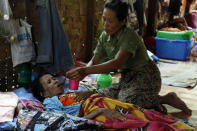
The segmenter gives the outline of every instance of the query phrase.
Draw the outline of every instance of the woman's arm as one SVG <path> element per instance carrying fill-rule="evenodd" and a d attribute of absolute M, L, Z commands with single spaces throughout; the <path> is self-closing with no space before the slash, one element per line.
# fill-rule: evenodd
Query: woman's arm
<path fill-rule="evenodd" d="M 108 73 L 112 71 L 114 71 L 120 68 L 126 61 L 130 55 L 131 54 L 127 51 L 119 51 L 115 57 L 115 58 L 104 63 L 95 65 L 88 67 L 87 67 L 84 69 L 86 74 L 95 74 L 104 73 Z"/>
<path fill-rule="evenodd" d="M 120 68 L 126 61 L 130 55 L 131 54 L 127 51 L 119 51 L 115 57 L 115 58 L 106 62 L 101 64 L 93 65 L 92 64 L 99 62 L 100 61 L 96 58 L 92 58 L 94 59 L 90 62 L 89 62 L 87 67 L 81 67 L 73 69 L 67 72 L 66 75 L 68 78 L 78 81 L 82 80 L 83 78 L 89 74 L 95 74 L 108 73 L 112 71 L 114 71 Z M 90 66 L 91 64 L 92 66 Z"/>
<path fill-rule="evenodd" d="M 90 60 L 86 66 L 88 67 L 94 65 L 100 64 L 101 63 L 99 58 L 98 58 L 95 56 L 93 56 L 91 60 Z"/>

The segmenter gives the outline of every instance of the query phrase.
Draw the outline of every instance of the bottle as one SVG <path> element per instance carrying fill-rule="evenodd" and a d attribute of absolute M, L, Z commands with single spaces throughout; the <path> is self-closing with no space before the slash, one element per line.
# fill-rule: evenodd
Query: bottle
<path fill-rule="evenodd" d="M 17 68 L 18 80 L 17 80 L 20 87 L 28 88 L 31 82 L 31 68 L 29 64 L 28 63 L 24 63 L 17 66 Z"/>
<path fill-rule="evenodd" d="M 99 74 L 97 81 L 97 84 L 99 89 L 108 87 L 112 85 L 112 76 L 109 74 Z"/>

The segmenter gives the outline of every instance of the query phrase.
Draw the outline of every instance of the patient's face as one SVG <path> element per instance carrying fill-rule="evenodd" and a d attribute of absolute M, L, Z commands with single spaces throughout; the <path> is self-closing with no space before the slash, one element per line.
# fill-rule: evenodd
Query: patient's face
<path fill-rule="evenodd" d="M 40 79 L 40 82 L 42 85 L 45 91 L 44 92 L 43 96 L 46 97 L 50 97 L 55 96 L 64 92 L 64 91 L 62 87 L 58 87 L 59 82 L 60 81 L 56 79 L 56 78 L 49 74 L 45 74 L 47 75 L 43 75 Z"/>

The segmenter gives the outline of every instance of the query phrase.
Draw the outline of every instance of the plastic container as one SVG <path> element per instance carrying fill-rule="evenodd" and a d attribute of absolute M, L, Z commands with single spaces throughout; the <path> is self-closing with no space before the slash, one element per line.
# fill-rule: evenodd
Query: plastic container
<path fill-rule="evenodd" d="M 97 77 L 97 82 L 98 88 L 103 88 L 108 87 L 112 85 L 112 76 L 109 74 L 99 74 L 98 79 Z"/>
<path fill-rule="evenodd" d="M 21 84 L 27 84 L 31 82 L 31 68 L 29 64 L 25 63 L 18 65 L 17 69 L 18 73 L 17 71 L 18 75 L 18 83 Z"/>
<path fill-rule="evenodd" d="M 156 40 L 156 55 L 160 58 L 172 59 L 177 60 L 186 60 L 190 55 L 190 51 L 191 53 L 193 39 L 191 40 L 171 40 L 160 38 L 155 38 Z"/>
<path fill-rule="evenodd" d="M 78 90 L 79 85 L 79 81 L 75 81 L 71 79 L 69 79 L 69 89 L 72 90 Z"/>
<path fill-rule="evenodd" d="M 170 40 L 191 40 L 193 35 L 193 32 L 175 32 L 161 31 L 157 30 L 157 38 L 164 38 Z"/>
<path fill-rule="evenodd" d="M 7 0 L 0 0 L 0 21 L 1 19 L 5 20 L 9 20 L 10 16 L 10 12 L 9 1 Z"/>

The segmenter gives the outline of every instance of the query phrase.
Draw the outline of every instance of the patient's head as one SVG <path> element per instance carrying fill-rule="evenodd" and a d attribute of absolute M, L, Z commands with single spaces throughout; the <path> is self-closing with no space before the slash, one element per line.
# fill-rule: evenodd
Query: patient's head
<path fill-rule="evenodd" d="M 63 88 L 58 86 L 59 84 L 59 80 L 58 80 L 53 76 L 50 74 L 43 74 L 45 75 L 41 75 L 35 79 L 35 80 L 32 84 L 32 92 L 35 97 L 41 101 L 42 101 L 47 97 L 51 97 L 55 96 L 64 92 Z"/>

